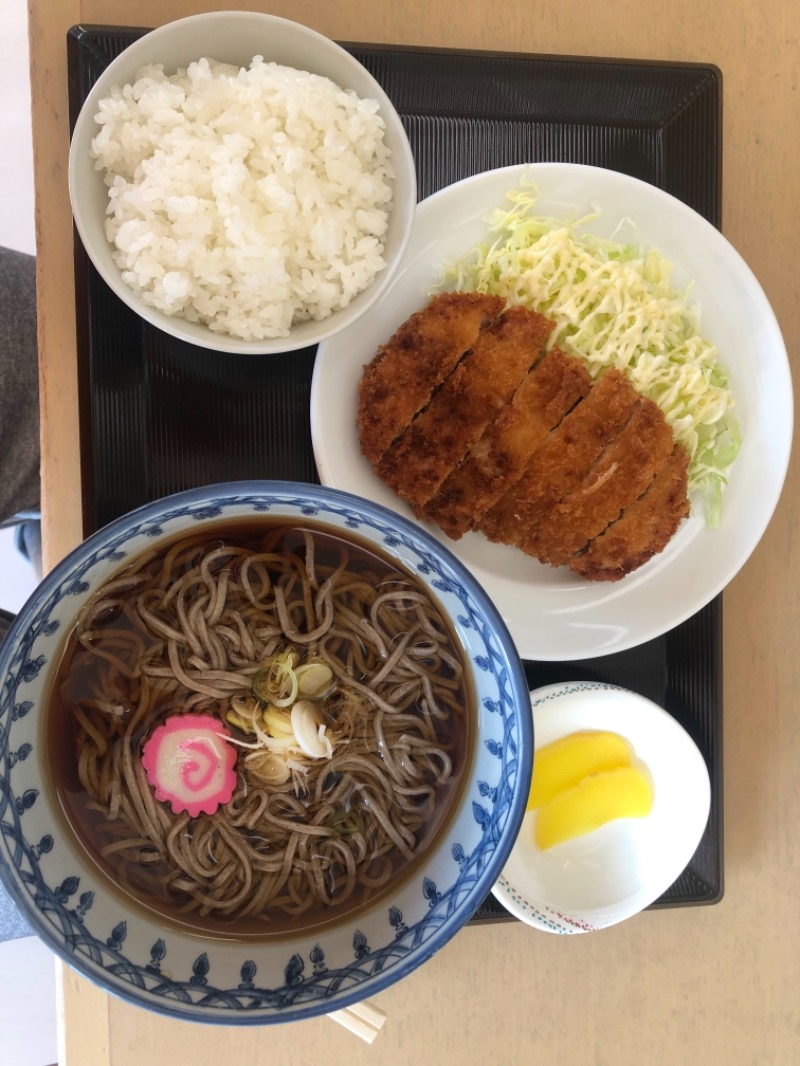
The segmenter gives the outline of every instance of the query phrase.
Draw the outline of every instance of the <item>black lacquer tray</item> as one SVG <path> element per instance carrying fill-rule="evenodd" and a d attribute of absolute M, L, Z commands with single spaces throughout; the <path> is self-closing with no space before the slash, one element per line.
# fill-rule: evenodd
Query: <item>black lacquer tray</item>
<path fill-rule="evenodd" d="M 402 117 L 417 162 L 419 199 L 452 182 L 487 169 L 529 161 L 558 160 L 597 165 L 629 173 L 677 196 L 719 227 L 721 215 L 721 75 L 714 66 L 471 52 L 346 44 L 385 88 Z M 144 323 L 115 297 L 93 270 L 77 237 L 75 249 L 84 531 L 86 535 L 134 507 L 172 492 L 219 481 L 257 478 L 317 481 L 307 412 L 315 349 L 260 359 L 189 346 Z M 665 707 L 689 732 L 706 758 L 712 785 L 711 816 L 701 844 L 686 870 L 654 906 L 715 903 L 723 896 L 721 598 L 674 630 L 633 650 L 583 662 L 525 663 L 530 687 L 569 680 L 600 680 L 631 688 Z M 110 61 L 145 31 L 116 27 L 76 26 L 68 33 L 69 93 L 72 123 L 95 79 Z M 492 895 L 477 910 L 472 922 L 511 918 Z"/>

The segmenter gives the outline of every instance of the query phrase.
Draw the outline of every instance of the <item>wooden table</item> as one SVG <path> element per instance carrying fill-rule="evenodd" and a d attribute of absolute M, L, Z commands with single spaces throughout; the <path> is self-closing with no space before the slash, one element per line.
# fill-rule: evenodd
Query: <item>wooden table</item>
<path fill-rule="evenodd" d="M 216 1066 L 219 1062 L 332 1063 L 497 1062 L 505 1065 L 537 1062 L 548 1066 L 684 1064 L 788 1066 L 800 1060 L 800 844 L 800 728 L 795 709 L 799 682 L 795 644 L 800 625 L 800 554 L 797 539 L 798 470 L 793 464 L 780 506 L 760 547 L 725 594 L 725 897 L 717 906 L 654 911 L 592 937 L 558 938 L 539 934 L 518 923 L 465 929 L 419 971 L 375 998 L 390 1018 L 371 1049 L 325 1018 L 265 1029 L 221 1029 L 170 1021 L 110 998 L 65 968 L 61 973 L 62 1066 Z M 556 4 L 429 0 L 365 4 L 355 0 L 276 0 L 256 7 L 303 22 L 336 39 L 529 52 L 714 62 L 724 74 L 724 231 L 758 275 L 779 318 L 793 360 L 800 344 L 800 288 L 798 283 L 800 132 L 800 6 L 796 0 L 773 0 L 766 9 L 748 0 L 561 0 Z M 30 0 L 43 432 L 43 496 L 46 566 L 51 566 L 79 541 L 81 534 L 71 226 L 66 177 L 68 142 L 65 33 L 75 23 L 153 26 L 206 8 L 186 0 Z"/>

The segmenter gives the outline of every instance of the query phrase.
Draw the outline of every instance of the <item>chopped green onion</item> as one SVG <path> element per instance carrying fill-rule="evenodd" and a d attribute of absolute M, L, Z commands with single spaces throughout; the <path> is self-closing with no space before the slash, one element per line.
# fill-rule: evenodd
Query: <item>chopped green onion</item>
<path fill-rule="evenodd" d="M 336 811 L 331 820 L 331 828 L 341 836 L 354 835 L 364 832 L 365 824 L 362 813 L 357 809 L 353 808 L 348 811 L 342 810 Z"/>
<path fill-rule="evenodd" d="M 251 690 L 254 696 L 262 702 L 272 704 L 277 707 L 287 707 L 293 705 L 298 693 L 298 680 L 294 669 L 298 656 L 294 651 L 288 651 L 282 655 L 277 656 L 254 674 L 251 683 Z"/>
<path fill-rule="evenodd" d="M 296 674 L 300 693 L 306 697 L 319 698 L 325 694 L 333 679 L 333 672 L 326 664 L 317 662 L 310 662 L 297 667 Z"/>

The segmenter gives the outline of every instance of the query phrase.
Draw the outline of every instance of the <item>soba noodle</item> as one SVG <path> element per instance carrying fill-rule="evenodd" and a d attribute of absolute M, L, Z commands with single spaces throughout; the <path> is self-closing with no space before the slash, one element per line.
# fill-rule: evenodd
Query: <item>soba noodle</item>
<path fill-rule="evenodd" d="M 366 900 L 423 851 L 450 800 L 465 759 L 467 722 L 463 672 L 453 638 L 435 603 L 412 577 L 354 543 L 311 525 L 303 529 L 261 523 L 258 533 L 246 525 L 185 538 L 141 558 L 102 589 L 83 610 L 58 675 L 58 701 L 72 716 L 82 808 L 71 798 L 72 813 L 116 880 L 135 894 L 150 893 L 180 912 L 221 919 L 290 917 Z M 191 817 L 157 801 L 142 764 L 142 744 L 164 718 L 189 711 L 215 715 L 239 743 L 234 796 L 213 814 Z M 331 755 L 312 759 L 295 750 L 289 757 L 258 747 L 264 706 L 253 694 L 254 678 L 289 649 L 295 662 L 326 665 L 327 690 L 316 703 Z M 279 785 L 264 783 L 277 765 Z"/>

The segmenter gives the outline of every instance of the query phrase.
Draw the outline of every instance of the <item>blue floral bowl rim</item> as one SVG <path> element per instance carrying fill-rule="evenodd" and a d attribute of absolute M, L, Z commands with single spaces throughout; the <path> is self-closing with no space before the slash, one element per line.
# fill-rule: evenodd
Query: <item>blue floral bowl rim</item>
<path fill-rule="evenodd" d="M 513 702 L 520 712 L 516 716 L 519 749 L 533 752 L 534 736 L 528 683 L 508 627 L 488 594 L 460 560 L 447 547 L 420 526 L 387 507 L 351 493 L 311 483 L 275 480 L 245 480 L 214 483 L 166 495 L 123 514 L 90 535 L 53 567 L 22 606 L 0 646 L 0 683 L 5 676 L 10 656 L 20 634 L 26 630 L 28 617 L 35 613 L 77 562 L 104 542 L 123 532 L 127 526 L 161 516 L 171 508 L 200 503 L 210 497 L 242 495 L 302 495 L 315 497 L 323 504 L 351 505 L 356 512 L 393 524 L 448 566 L 470 594 L 490 623 L 506 656 Z M 36 934 L 66 965 L 114 997 L 167 1017 L 213 1025 L 268 1025 L 301 1020 L 338 1010 L 382 991 L 406 977 L 438 952 L 466 923 L 497 881 L 514 845 L 525 810 L 532 771 L 532 757 L 529 765 L 518 764 L 518 787 L 508 815 L 506 831 L 473 886 L 471 894 L 425 943 L 392 967 L 335 996 L 335 1002 L 320 1001 L 266 1016 L 260 1012 L 236 1011 L 233 1017 L 222 1017 L 193 1009 L 184 1009 L 175 1001 L 164 1003 L 134 988 L 106 985 L 82 959 L 72 955 L 26 896 L 22 894 L 0 846 L 0 880 Z"/>

